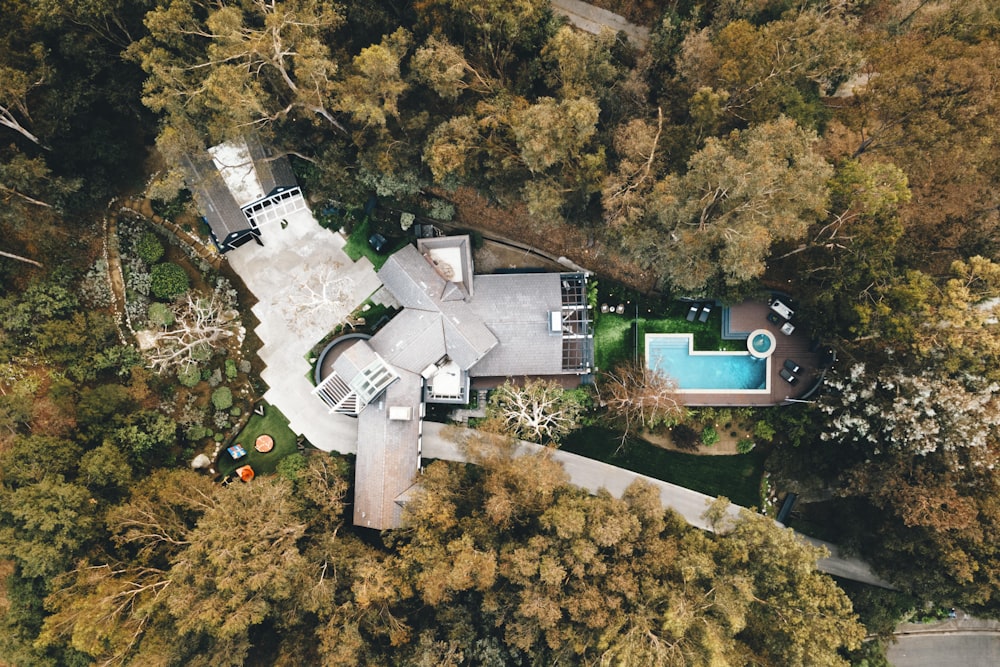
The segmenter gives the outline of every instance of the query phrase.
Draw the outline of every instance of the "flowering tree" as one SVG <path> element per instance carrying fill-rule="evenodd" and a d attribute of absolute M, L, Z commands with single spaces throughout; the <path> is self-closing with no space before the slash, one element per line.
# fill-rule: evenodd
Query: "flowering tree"
<path fill-rule="evenodd" d="M 871 454 L 892 453 L 924 455 L 938 451 L 945 453 L 961 449 L 985 451 L 1000 433 L 1000 398 L 996 394 L 1000 385 L 977 382 L 967 383 L 925 372 L 919 375 L 907 375 L 899 371 L 882 375 L 868 374 L 863 363 L 852 367 L 846 377 L 828 381 L 829 390 L 818 405 L 830 418 L 828 428 L 821 436 L 823 440 L 852 445 Z"/>

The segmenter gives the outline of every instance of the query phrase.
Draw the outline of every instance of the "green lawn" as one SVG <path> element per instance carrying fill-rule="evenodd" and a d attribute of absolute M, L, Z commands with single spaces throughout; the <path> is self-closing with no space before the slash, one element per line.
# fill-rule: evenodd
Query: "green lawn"
<path fill-rule="evenodd" d="M 372 263 L 376 270 L 380 269 L 387 260 L 389 256 L 407 244 L 408 240 L 404 238 L 389 246 L 389 250 L 384 254 L 377 254 L 368 243 L 368 239 L 371 234 L 369 221 L 366 219 L 355 226 L 343 249 L 352 261 L 357 261 L 363 256 L 367 257 Z"/>
<path fill-rule="evenodd" d="M 623 314 L 597 313 L 595 328 L 595 362 L 598 368 L 605 369 L 630 358 L 637 352 L 640 357 L 644 354 L 646 333 L 694 333 L 695 350 L 743 350 L 746 345 L 744 341 L 726 341 L 721 338 L 721 305 L 714 308 L 707 322 L 687 322 L 686 317 L 689 304 L 677 301 L 671 303 L 664 313 L 643 313 L 641 303 L 637 319 L 634 310 L 630 317 L 628 310 Z M 638 347 L 631 326 L 638 321 L 639 338 Z"/>
<path fill-rule="evenodd" d="M 265 404 L 265 416 L 252 415 L 244 428 L 233 442 L 242 444 L 248 455 L 235 462 L 233 462 L 226 451 L 219 452 L 218 469 L 221 474 L 227 475 L 240 466 L 250 464 L 256 474 L 268 474 L 274 472 L 279 461 L 288 455 L 297 451 L 296 442 L 296 434 L 289 429 L 287 418 L 275 407 Z M 261 453 L 253 449 L 256 438 L 263 434 L 271 435 L 275 444 L 271 452 Z"/>
<path fill-rule="evenodd" d="M 588 427 L 572 434 L 561 444 L 561 449 L 691 489 L 712 496 L 724 496 L 734 503 L 748 507 L 757 507 L 760 502 L 760 483 L 763 472 L 765 453 L 756 451 L 745 455 L 717 456 L 694 455 L 666 450 L 640 440 L 631 440 L 619 454 L 614 454 L 620 443 L 620 434 L 610 430 L 596 427 Z"/>

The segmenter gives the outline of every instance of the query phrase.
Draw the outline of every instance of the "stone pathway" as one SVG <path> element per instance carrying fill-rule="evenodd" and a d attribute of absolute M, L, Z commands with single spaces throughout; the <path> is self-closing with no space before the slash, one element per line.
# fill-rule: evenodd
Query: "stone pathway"
<path fill-rule="evenodd" d="M 648 28 L 630 23 L 623 17 L 606 10 L 579 0 L 552 0 L 551 4 L 554 11 L 567 17 L 574 26 L 586 32 L 599 35 L 603 29 L 609 29 L 615 32 L 623 32 L 642 49 L 647 48 L 650 32 Z"/>

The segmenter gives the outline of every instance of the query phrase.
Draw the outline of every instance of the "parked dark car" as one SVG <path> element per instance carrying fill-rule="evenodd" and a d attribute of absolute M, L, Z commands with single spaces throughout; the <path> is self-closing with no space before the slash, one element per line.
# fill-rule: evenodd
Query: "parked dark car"
<path fill-rule="evenodd" d="M 779 370 L 779 375 L 791 385 L 795 385 L 798 381 L 797 377 L 784 368 Z"/>
<path fill-rule="evenodd" d="M 374 233 L 369 237 L 368 242 L 371 248 L 377 253 L 384 253 L 388 247 L 388 241 L 384 236 L 378 233 Z"/>
<path fill-rule="evenodd" d="M 793 374 L 797 374 L 801 373 L 802 369 L 796 362 L 790 359 L 786 359 L 783 363 L 784 368 Z"/>

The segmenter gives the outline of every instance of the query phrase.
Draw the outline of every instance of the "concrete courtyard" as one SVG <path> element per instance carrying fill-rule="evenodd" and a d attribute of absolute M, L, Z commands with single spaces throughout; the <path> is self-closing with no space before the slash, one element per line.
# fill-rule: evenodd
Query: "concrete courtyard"
<path fill-rule="evenodd" d="M 343 251 L 345 240 L 340 234 L 321 228 L 308 210 L 287 217 L 287 226 L 276 220 L 261 227 L 263 247 L 251 242 L 228 253 L 226 258 L 258 300 L 252 310 L 261 323 L 255 331 L 264 344 L 258 353 L 267 366 L 260 376 L 270 386 L 263 398 L 279 409 L 290 420 L 290 428 L 320 449 L 354 454 L 357 440 L 357 420 L 340 414 L 330 414 L 324 404 L 312 395 L 311 366 L 304 355 L 350 313 L 382 285 L 367 257 L 354 263 Z"/>

